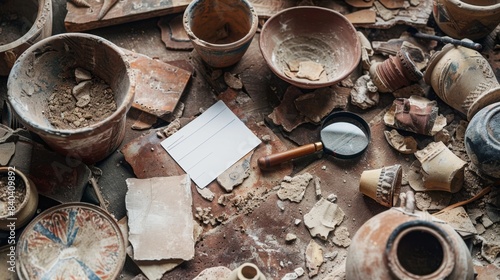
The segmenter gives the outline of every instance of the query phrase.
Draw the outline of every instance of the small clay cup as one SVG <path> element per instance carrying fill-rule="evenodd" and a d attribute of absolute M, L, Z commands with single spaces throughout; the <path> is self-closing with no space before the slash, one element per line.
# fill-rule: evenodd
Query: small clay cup
<path fill-rule="evenodd" d="M 15 40 L 2 45 L 0 43 L 0 76 L 8 76 L 15 61 L 25 50 L 36 42 L 48 37 L 52 34 L 52 0 L 33 0 L 29 1 L 5 0 L 0 2 L 0 13 L 4 15 L 9 14 L 13 15 L 14 13 L 18 18 L 14 21 L 18 23 L 23 22 L 23 26 L 18 26 L 23 34 Z M 5 33 L 0 36 L 6 36 Z"/>
<path fill-rule="evenodd" d="M 23 200 L 20 205 L 15 205 L 15 210 L 11 213 L 7 213 L 7 215 L 0 216 L 0 230 L 9 231 L 13 229 L 9 227 L 11 221 L 15 223 L 14 229 L 19 229 L 28 223 L 33 217 L 38 206 L 38 193 L 35 184 L 22 172 L 12 167 L 0 167 L 0 176 L 8 178 L 7 188 L 10 187 L 14 189 L 12 191 L 16 192 L 16 188 L 21 181 L 24 185 L 25 191 L 24 190 L 25 195 Z M 9 185 L 11 181 L 16 183 L 13 185 Z"/>
<path fill-rule="evenodd" d="M 360 192 L 376 201 L 380 204 L 387 207 L 391 207 L 395 206 L 398 200 L 401 187 L 402 177 L 402 169 L 401 165 L 398 164 L 394 165 L 376 169 L 364 171 L 361 175 L 359 188 Z"/>
<path fill-rule="evenodd" d="M 124 51 L 112 43 L 96 35 L 77 33 L 65 33 L 46 38 L 27 49 L 18 59 L 14 65 L 8 79 L 7 98 L 16 118 L 29 130 L 37 134 L 54 150 L 63 155 L 78 159 L 88 164 L 93 164 L 105 158 L 118 148 L 124 137 L 125 133 L 126 115 L 131 106 L 134 97 L 135 89 L 134 76 L 129 65 L 124 59 Z M 109 85 L 113 92 L 117 108 L 107 117 L 89 126 L 71 129 L 59 129 L 51 124 L 45 111 L 48 106 L 48 100 L 61 80 L 60 74 L 72 71 L 78 67 L 86 69 Z"/>
<path fill-rule="evenodd" d="M 192 42 L 194 48 L 201 57 L 204 62 L 213 67 L 218 68 L 228 67 L 238 62 L 243 56 L 247 50 L 257 30 L 258 24 L 258 17 L 252 5 L 246 0 L 194 0 L 189 4 L 184 13 L 183 18 L 183 23 L 185 30 Z"/>
<path fill-rule="evenodd" d="M 482 175 L 495 178 L 500 180 L 500 102 L 489 105 L 480 110 L 472 119 L 468 125 L 465 134 L 465 145 L 466 151 L 473 165 L 478 168 Z"/>
<path fill-rule="evenodd" d="M 458 111 L 466 115 L 469 121 L 482 108 L 492 103 L 500 101 L 500 86 L 490 65 L 486 59 L 477 51 L 465 47 L 448 44 L 443 47 L 441 51 L 436 52 L 431 58 L 424 75 L 424 81 L 431 86 L 439 97 L 446 103 Z"/>
<path fill-rule="evenodd" d="M 233 270 L 229 276 L 226 280 L 266 280 L 266 278 L 255 264 L 251 263 L 245 263 L 240 266 L 234 270 Z"/>

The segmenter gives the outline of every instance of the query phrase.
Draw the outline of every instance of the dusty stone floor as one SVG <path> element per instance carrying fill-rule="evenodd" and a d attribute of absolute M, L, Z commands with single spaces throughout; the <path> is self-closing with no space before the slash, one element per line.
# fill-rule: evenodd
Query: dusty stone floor
<path fill-rule="evenodd" d="M 88 31 L 111 41 L 119 46 L 173 64 L 185 61 L 195 70 L 181 100 L 185 106 L 179 121 L 183 126 L 218 100 L 223 100 L 263 142 L 248 158 L 248 176 L 238 185 L 226 190 L 221 182 L 213 182 L 209 187 L 214 199 L 209 200 L 192 185 L 193 205 L 193 218 L 200 227 L 201 232 L 195 246 L 194 260 L 184 262 L 165 274 L 161 279 L 192 279 L 208 267 L 223 266 L 233 269 L 245 262 L 255 263 L 268 279 L 279 279 L 301 267 L 306 273 L 298 279 L 342 279 L 348 247 L 346 231 L 351 239 L 365 221 L 388 209 L 359 192 L 359 181 L 363 171 L 399 164 L 403 167 L 402 191 L 410 190 L 408 179 L 412 164 L 416 159 L 413 154 L 403 154 L 390 147 L 383 133 L 390 130 L 382 119 L 396 97 L 391 93 L 381 93 L 377 105 L 365 110 L 353 105 L 348 97 L 355 79 L 342 83 L 340 87 L 332 89 L 344 100 L 339 109 L 355 112 L 369 123 L 371 130 L 371 141 L 365 153 L 357 159 L 343 160 L 322 154 L 316 154 L 302 158 L 271 171 L 261 171 L 257 165 L 257 158 L 270 152 L 279 151 L 318 140 L 319 126 L 309 123 L 300 125 L 289 134 L 267 116 L 285 99 L 289 86 L 270 71 L 262 57 L 259 48 L 259 32 L 254 38 L 246 54 L 238 64 L 223 70 L 240 78 L 243 86 L 240 90 L 227 87 L 222 74 L 214 79 L 214 71 L 203 66 L 196 52 L 168 50 L 161 40 L 157 17 L 146 20 Z M 163 151 L 156 133 L 163 131 L 169 123 L 162 121 L 155 123 L 152 128 L 143 131 L 131 129 L 139 114 L 133 108 L 128 115 L 125 139 L 118 150 L 96 165 L 103 173 L 99 180 L 99 186 L 109 211 L 119 220 L 126 216 L 125 197 L 127 191 L 126 178 L 138 177 L 171 176 L 183 173 L 172 161 L 150 156 L 151 151 Z M 433 200 L 422 191 L 417 196 L 420 207 L 425 208 L 435 205 L 451 204 L 468 199 L 493 183 L 476 175 L 463 145 L 463 127 L 466 118 L 441 101 L 431 89 L 420 82 L 429 99 L 437 100 L 439 112 L 449 120 L 446 128 L 450 133 L 449 148 L 466 163 L 464 185 L 458 193 Z M 478 271 L 492 262 L 498 266 L 500 261 L 495 255 L 489 259 L 481 254 L 481 245 L 487 243 L 498 249 L 500 242 L 498 211 L 498 187 L 484 197 L 466 206 L 466 211 L 478 233 L 465 239 Z M 332 201 L 345 215 L 340 221 L 338 234 L 332 232 L 324 239 L 312 236 L 307 228 L 305 216 L 322 198 Z M 138 152 L 150 152 L 141 162 L 144 173 L 139 174 L 120 151 L 125 145 L 138 139 L 144 148 Z M 310 173 L 312 179 L 302 187 L 292 191 L 301 198 L 295 201 L 279 198 L 284 179 Z M 369 40 L 382 42 L 399 37 L 407 28 L 401 24 L 386 29 L 358 28 Z M 315 276 L 309 276 L 306 259 L 311 255 L 305 251 L 312 240 L 322 248 L 323 261 Z M 492 66 L 497 78 L 500 78 L 500 51 L 494 46 L 500 44 L 499 37 L 495 36 L 480 41 L 490 50 L 485 55 Z M 54 23 L 53 34 L 64 33 L 65 0 L 54 0 Z M 141 273 L 141 269 L 128 257 L 119 279 L 132 279 Z M 415 135 L 417 148 L 422 149 L 435 139 L 429 136 Z M 98 204 L 97 196 L 88 186 L 81 200 Z M 6 77 L 0 77 L 0 92 L 3 102 L 6 92 Z M 314 4 L 315 1 L 296 1 L 296 4 Z M 435 28 L 433 21 L 429 19 L 428 27 Z M 443 46 L 435 44 L 434 51 Z M 362 74 L 359 67 L 355 75 Z M 303 89 L 302 94 L 312 93 Z"/>

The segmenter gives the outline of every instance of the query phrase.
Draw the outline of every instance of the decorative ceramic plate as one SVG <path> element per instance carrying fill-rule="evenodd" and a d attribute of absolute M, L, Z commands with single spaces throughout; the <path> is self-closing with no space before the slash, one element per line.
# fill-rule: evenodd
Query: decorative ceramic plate
<path fill-rule="evenodd" d="M 124 239 L 115 219 L 99 207 L 86 203 L 68 203 L 50 208 L 39 215 L 28 225 L 20 236 L 17 248 L 18 263 L 17 270 L 18 276 L 22 279 L 30 280 L 39 279 L 48 279 L 52 280 L 61 279 L 115 279 L 121 271 L 126 256 Z"/>

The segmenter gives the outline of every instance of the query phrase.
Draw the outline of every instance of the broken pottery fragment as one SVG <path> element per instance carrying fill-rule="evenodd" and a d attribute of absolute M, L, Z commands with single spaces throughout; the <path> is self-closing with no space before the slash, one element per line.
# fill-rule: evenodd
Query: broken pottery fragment
<path fill-rule="evenodd" d="M 339 226 L 334 232 L 334 236 L 332 237 L 332 241 L 335 245 L 340 246 L 345 248 L 349 247 L 350 243 L 351 243 L 351 239 L 349 238 L 350 234 L 346 226 Z"/>
<path fill-rule="evenodd" d="M 374 5 L 375 7 L 378 15 L 385 21 L 388 21 L 394 18 L 395 16 L 395 12 L 386 8 L 386 7 L 379 2 L 375 0 Z"/>
<path fill-rule="evenodd" d="M 312 61 L 301 61 L 299 64 L 299 70 L 296 75 L 296 76 L 300 78 L 304 78 L 309 80 L 314 81 L 320 80 L 320 76 L 324 71 L 324 67 L 322 64 Z"/>
<path fill-rule="evenodd" d="M 145 130 L 150 128 L 156 123 L 157 119 L 157 117 L 148 113 L 144 112 L 140 112 L 139 115 L 135 121 L 132 125 L 131 128 L 135 130 Z"/>
<path fill-rule="evenodd" d="M 311 239 L 306 249 L 305 255 L 306 259 L 306 266 L 308 270 L 308 277 L 312 277 L 316 276 L 319 272 L 319 270 L 324 261 L 323 252 L 323 248 L 313 239 Z"/>
<path fill-rule="evenodd" d="M 376 23 L 377 14 L 375 10 L 369 9 L 360 9 L 362 10 L 355 11 L 351 13 L 345 15 L 345 16 L 351 23 L 355 25 L 362 24 L 372 24 Z"/>
<path fill-rule="evenodd" d="M 455 193 L 461 189 L 464 181 L 464 168 L 467 163 L 454 154 L 450 149 L 441 142 L 431 142 L 422 150 L 418 151 L 414 154 L 418 161 L 414 162 L 411 169 L 413 171 L 413 175 L 411 171 L 408 177 L 410 185 L 414 190 L 440 190 Z M 417 166 L 420 165 L 420 170 Z"/>
<path fill-rule="evenodd" d="M 339 105 L 337 94 L 331 87 L 324 87 L 326 88 L 321 88 L 309 93 L 304 94 L 297 97 L 294 102 L 296 109 L 310 121 L 316 124 L 320 124 L 322 119 L 328 115 L 334 109 Z"/>
<path fill-rule="evenodd" d="M 346 3 L 354 7 L 359 8 L 368 8 L 373 6 L 373 4 L 374 0 L 345 0 Z"/>
<path fill-rule="evenodd" d="M 498 241 L 491 241 L 483 240 L 482 246 L 481 249 L 481 256 L 485 258 L 488 262 L 493 263 L 497 257 L 500 253 L 500 242 Z"/>
<path fill-rule="evenodd" d="M 196 189 L 199 194 L 206 200 L 211 201 L 215 198 L 215 194 L 208 188 L 200 188 L 197 186 L 196 185 Z"/>
<path fill-rule="evenodd" d="M 128 187 L 125 201 L 128 215 L 129 233 L 129 240 L 133 247 L 135 260 L 157 260 L 174 259 L 191 260 L 194 256 L 194 247 L 192 210 L 191 183 L 188 175 L 166 177 L 157 177 L 146 179 L 127 178 L 126 182 Z"/>
<path fill-rule="evenodd" d="M 205 269 L 192 280 L 216 280 L 227 279 L 227 277 L 231 274 L 231 270 L 228 268 L 223 266 L 219 266 L 217 267 L 213 267 Z"/>
<path fill-rule="evenodd" d="M 403 136 L 395 129 L 390 130 L 392 131 L 384 131 L 384 134 L 386 139 L 390 146 L 397 150 L 398 151 L 403 154 L 412 154 L 416 152 L 417 150 L 417 142 L 413 137 L 409 136 Z"/>
<path fill-rule="evenodd" d="M 319 199 L 322 197 L 321 188 L 321 181 L 320 177 L 316 176 L 314 178 L 314 182 L 316 198 Z"/>
<path fill-rule="evenodd" d="M 240 78 L 233 74 L 229 72 L 225 72 L 224 75 L 224 80 L 226 84 L 227 85 L 231 88 L 236 90 L 240 90 L 243 88 L 243 84 Z"/>
<path fill-rule="evenodd" d="M 387 9 L 396 9 L 403 8 L 405 3 L 405 0 L 379 0 L 379 2 L 383 4 Z"/>
<path fill-rule="evenodd" d="M 78 67 L 76 68 L 75 69 L 75 79 L 77 83 L 79 83 L 83 81 L 87 81 L 92 79 L 92 74 L 88 71 L 82 68 Z"/>
<path fill-rule="evenodd" d="M 246 178 L 250 176 L 250 162 L 253 152 L 253 151 L 244 157 L 230 167 L 220 175 L 217 177 L 217 181 L 222 188 L 227 192 L 231 192 L 235 187 L 243 183 Z"/>
<path fill-rule="evenodd" d="M 370 77 L 371 76 L 367 74 L 359 77 L 356 81 L 354 86 L 351 91 L 351 103 L 363 109 L 367 109 L 377 105 L 379 101 L 379 95 L 377 87 L 373 83 Z"/>
<path fill-rule="evenodd" d="M 438 214 L 434 216 L 446 222 L 454 228 L 462 237 L 462 238 L 466 238 L 471 237 L 477 233 L 476 229 L 464 208 L 465 207 L 458 207 Z"/>
<path fill-rule="evenodd" d="M 370 57 L 373 56 L 374 52 L 370 42 L 367 38 L 362 32 L 358 31 L 356 32 L 360 41 L 361 47 L 361 59 L 363 70 L 369 71 L 371 65 L 371 61 Z"/>
<path fill-rule="evenodd" d="M 416 203 L 417 208 L 423 211 L 440 210 L 448 206 L 451 200 L 452 194 L 448 192 L 442 191 L 420 191 L 415 193 L 415 197 Z"/>
<path fill-rule="evenodd" d="M 9 162 L 12 157 L 15 153 L 16 144 L 13 142 L 7 142 L 3 143 L 0 143 L 0 165 L 2 166 L 6 166 Z"/>
<path fill-rule="evenodd" d="M 303 173 L 305 174 L 300 174 L 293 177 L 286 176 L 280 184 L 280 187 L 277 193 L 278 197 L 282 200 L 286 200 L 287 199 L 293 202 L 297 202 L 297 203 L 301 201 L 305 193 L 306 189 L 313 177 L 310 173 Z"/>
<path fill-rule="evenodd" d="M 286 91 L 280 104 L 273 111 L 268 117 L 272 120 L 275 125 L 281 125 L 285 131 L 290 132 L 298 126 L 306 122 L 306 117 L 299 113 L 294 103 L 297 98 L 303 94 L 300 89 L 294 86 L 289 86 Z"/>
<path fill-rule="evenodd" d="M 190 50 L 194 48 L 191 41 L 184 28 L 182 20 L 184 15 L 180 14 L 172 18 L 173 17 L 168 16 L 162 17 L 157 24 L 161 31 L 161 39 L 165 45 L 167 49 L 180 50 Z"/>
<path fill-rule="evenodd" d="M 392 106 L 384 115 L 384 122 L 387 126 L 415 133 L 431 136 L 435 134 L 446 126 L 446 118 L 438 113 L 437 101 L 431 101 L 426 98 L 418 96 L 412 96 L 408 99 L 404 98 L 398 98 L 394 100 Z"/>
<path fill-rule="evenodd" d="M 345 215 L 342 209 L 338 205 L 331 202 L 323 198 L 321 198 L 308 213 L 304 215 L 304 223 L 313 237 L 317 236 L 323 239 L 323 240 L 327 240 L 329 233 L 334 230 L 336 226 L 340 225 L 344 219 Z"/>
<path fill-rule="evenodd" d="M 399 197 L 402 179 L 402 169 L 401 165 L 398 164 L 394 165 L 376 169 L 363 171 L 361 175 L 359 188 L 360 192 L 375 200 L 380 204 L 387 207 L 393 207 L 397 202 Z"/>
<path fill-rule="evenodd" d="M 478 274 L 475 280 L 489 280 L 493 279 L 498 278 L 498 275 L 500 275 L 500 267 L 494 264 L 490 264 L 486 266 L 475 266 L 475 268 Z"/>

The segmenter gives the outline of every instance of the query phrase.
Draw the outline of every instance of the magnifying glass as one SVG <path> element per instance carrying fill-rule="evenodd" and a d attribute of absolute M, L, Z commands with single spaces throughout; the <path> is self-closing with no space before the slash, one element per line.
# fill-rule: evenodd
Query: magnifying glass
<path fill-rule="evenodd" d="M 333 113 L 326 117 L 323 122 L 320 134 L 321 141 L 305 145 L 286 151 L 258 158 L 258 164 L 261 169 L 268 169 L 272 167 L 296 158 L 314 153 L 321 150 L 325 153 L 341 159 L 350 159 L 355 158 L 364 153 L 370 141 L 370 129 L 368 123 L 357 114 L 344 111 Z"/>

